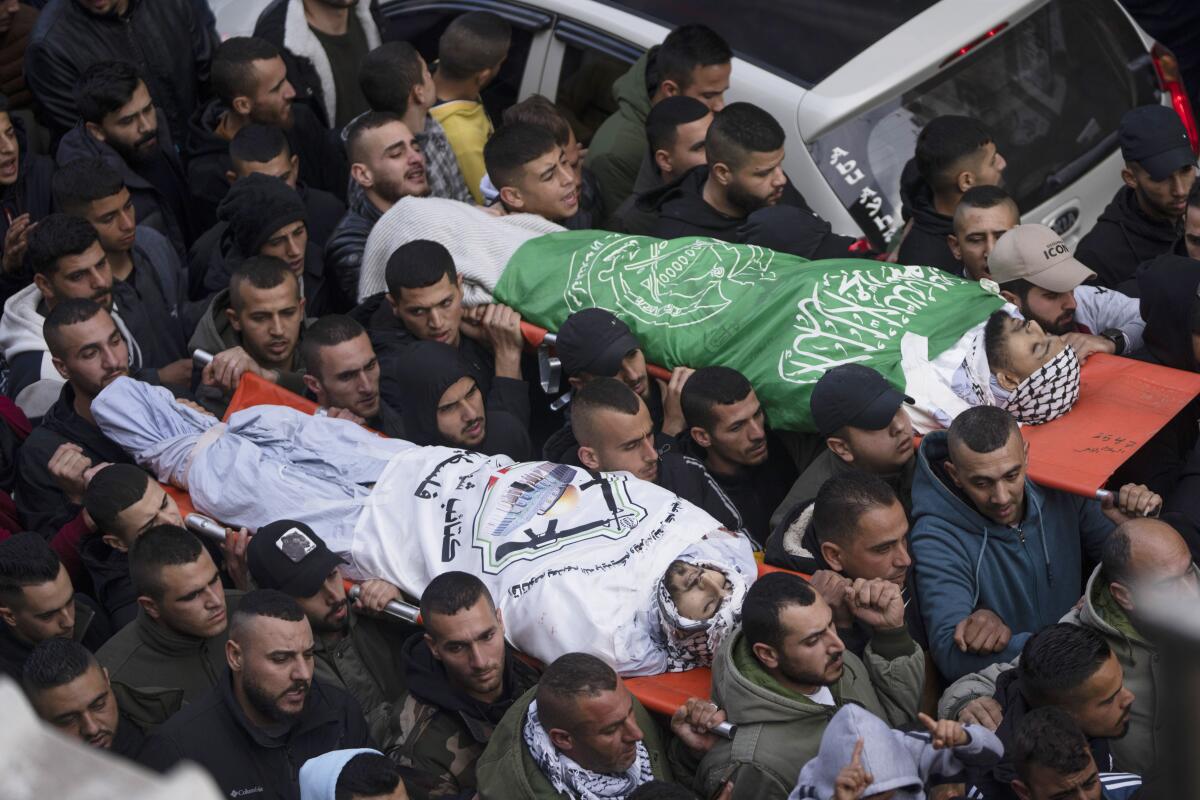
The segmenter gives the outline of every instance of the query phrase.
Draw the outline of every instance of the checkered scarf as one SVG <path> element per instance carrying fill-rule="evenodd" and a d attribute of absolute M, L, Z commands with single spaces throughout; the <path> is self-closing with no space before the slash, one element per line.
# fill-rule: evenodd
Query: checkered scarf
<path fill-rule="evenodd" d="M 533 760 L 558 793 L 574 800 L 623 800 L 641 785 L 654 779 L 648 750 L 642 741 L 637 741 L 635 761 L 625 772 L 617 774 L 593 772 L 582 767 L 555 748 L 538 717 L 536 698 L 529 706 L 524 720 L 522 733 L 524 742 Z"/>
<path fill-rule="evenodd" d="M 671 597 L 664 578 L 659 580 L 656 593 L 659 623 L 651 633 L 655 641 L 665 647 L 667 660 L 667 672 L 680 672 L 711 665 L 717 649 L 724 638 L 740 621 L 742 604 L 748 588 L 747 579 L 737 570 L 713 561 L 688 561 L 704 569 L 712 569 L 721 572 L 732 585 L 730 594 L 722 600 L 712 618 L 705 620 L 692 620 L 681 615 Z"/>
<path fill-rule="evenodd" d="M 1040 424 L 1054 420 L 1068 412 L 1079 397 L 1080 385 L 1080 363 L 1074 350 L 1069 346 L 1020 383 L 1013 391 L 1004 407 L 1020 422 L 1026 424 Z"/>
<path fill-rule="evenodd" d="M 426 162 L 426 170 L 431 196 L 456 200 L 468 203 L 473 203 L 471 195 L 463 177 L 456 158 L 442 126 L 431 116 L 427 116 L 425 130 L 414 137 L 421 148 Z"/>

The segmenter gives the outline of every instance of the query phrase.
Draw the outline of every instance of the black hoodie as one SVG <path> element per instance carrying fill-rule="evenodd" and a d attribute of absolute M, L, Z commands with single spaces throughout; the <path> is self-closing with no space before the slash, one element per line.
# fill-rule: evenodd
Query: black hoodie
<path fill-rule="evenodd" d="M 457 351 L 448 345 L 436 342 L 420 341 L 409 345 L 395 362 L 399 380 L 400 400 L 406 434 L 409 440 L 418 445 L 461 446 L 446 440 L 438 429 L 437 414 L 439 404 L 445 391 L 462 378 L 473 378 L 470 371 Z M 490 455 L 504 454 L 520 462 L 532 456 L 532 446 L 528 430 L 529 409 L 527 403 L 522 411 L 498 402 L 498 395 L 494 392 L 486 398 L 485 440 L 474 450 Z M 523 381 L 496 377 L 493 385 L 504 383 L 520 384 L 519 392 L 513 391 L 514 396 L 526 397 L 526 388 Z"/>
<path fill-rule="evenodd" d="M 102 534 L 98 532 L 84 536 L 79 545 L 81 560 L 92 582 L 97 600 L 110 619 L 114 628 L 118 630 L 136 619 L 138 609 L 137 594 L 130 578 L 128 553 L 114 548 L 103 541 Z"/>
<path fill-rule="evenodd" d="M 229 142 L 217 135 L 214 131 L 225 108 L 217 99 L 196 110 L 190 119 L 185 151 L 187 159 L 187 174 L 193 199 L 193 215 L 197 231 L 208 231 L 217 224 L 217 208 L 230 187 L 226 174 L 232 170 L 232 162 L 228 154 Z M 305 204 L 307 212 L 306 218 L 310 239 L 323 249 L 346 208 L 345 203 L 332 193 L 308 186 L 303 179 L 304 167 L 302 162 L 300 168 L 302 174 L 295 187 Z"/>
<path fill-rule="evenodd" d="M 911 219 L 912 223 L 898 250 L 897 261 L 902 264 L 936 267 L 955 275 L 961 275 L 963 267 L 950 250 L 946 237 L 954 232 L 952 217 L 938 212 L 935 207 L 932 189 L 916 169 L 915 159 L 909 159 L 902 172 L 900 185 L 904 219 Z"/>
<path fill-rule="evenodd" d="M 1075 250 L 1076 258 L 1098 274 L 1095 283 L 1124 292 L 1130 287 L 1140 264 L 1170 252 L 1182 234 L 1182 221 L 1170 222 L 1151 218 L 1139 207 L 1135 190 L 1125 185 L 1116 194 L 1087 235 L 1082 238 Z"/>
<path fill-rule="evenodd" d="M 404 643 L 404 657 L 405 681 L 410 692 L 422 701 L 447 713 L 459 716 L 473 735 L 490 732 L 516 700 L 538 682 L 538 673 L 519 659 L 512 648 L 506 645 L 504 670 L 503 695 L 493 703 L 484 703 L 471 697 L 452 685 L 442 663 L 436 659 L 426 643 L 424 633 L 416 633 Z M 486 736 L 481 743 L 486 743 Z"/>
<path fill-rule="evenodd" d="M 1017 796 L 1011 788 L 1011 781 L 1018 777 L 1012 755 L 1016 729 L 1027 713 L 1033 710 L 1022 693 L 1019 669 L 1010 669 L 998 675 L 994 697 L 1003 710 L 1003 719 L 995 733 L 1002 743 L 1006 754 L 1001 762 L 985 770 L 975 767 L 968 766 L 968 784 L 978 788 L 982 793 L 973 796 L 985 797 L 989 800 L 1017 800 Z M 1101 773 L 1112 772 L 1117 768 L 1112 757 L 1107 739 L 1088 738 L 1088 743 L 1097 768 Z"/>
<path fill-rule="evenodd" d="M 708 166 L 697 166 L 672 183 L 639 196 L 634 205 L 642 213 L 657 214 L 658 221 L 653 235 L 663 238 L 706 236 L 733 243 L 759 245 L 811 259 L 845 257 L 854 239 L 832 233 L 830 225 L 814 213 L 790 181 L 785 185 L 782 198 L 777 205 L 756 211 L 743 218 L 730 217 L 716 210 L 703 199 L 703 189 L 708 176 Z"/>
<path fill-rule="evenodd" d="M 1168 254 L 1152 259 L 1140 269 L 1137 276 L 1140 298 L 1140 313 L 1146 324 L 1144 335 L 1144 351 L 1149 360 L 1169 367 L 1190 371 L 1200 371 L 1192 346 L 1193 315 L 1197 305 L 1197 290 L 1200 285 L 1200 262 L 1186 257 Z"/>
<path fill-rule="evenodd" d="M 29 213 L 32 222 L 36 222 L 50 214 L 52 209 L 51 179 L 55 170 L 54 161 L 47 156 L 31 153 L 24 125 L 20 117 L 10 116 L 19 148 L 17 181 L 0 191 L 0 258 L 4 251 L 4 242 L 11 222 L 22 214 Z M 32 282 L 33 273 L 27 252 L 23 268 L 16 273 L 10 274 L 0 271 L 0 304 Z"/>

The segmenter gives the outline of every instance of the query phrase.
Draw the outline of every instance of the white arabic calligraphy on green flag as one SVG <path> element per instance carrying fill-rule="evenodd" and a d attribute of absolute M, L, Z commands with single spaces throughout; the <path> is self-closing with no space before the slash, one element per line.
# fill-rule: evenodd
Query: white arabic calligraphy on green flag
<path fill-rule="evenodd" d="M 758 247 L 690 237 L 674 240 L 580 231 L 544 235 L 522 245 L 509 261 L 495 291 L 496 299 L 517 309 L 525 319 L 554 332 L 572 312 L 589 307 L 607 308 L 628 324 L 640 340 L 649 361 L 668 367 L 724 365 L 738 369 L 751 381 L 777 428 L 811 432 L 809 397 L 813 385 L 825 371 L 840 364 L 863 363 L 876 369 L 898 388 L 904 389 L 900 342 L 907 331 L 927 339 L 930 359 L 949 348 L 968 330 L 1002 305 L 1002 299 L 979 286 L 936 269 L 853 259 L 812 261 Z"/>

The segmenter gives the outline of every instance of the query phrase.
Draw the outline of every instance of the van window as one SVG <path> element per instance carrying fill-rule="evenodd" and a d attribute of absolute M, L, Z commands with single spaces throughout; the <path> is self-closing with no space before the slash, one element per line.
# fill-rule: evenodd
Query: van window
<path fill-rule="evenodd" d="M 600 33 L 572 21 L 560 19 L 555 30 L 555 37 L 563 44 L 564 52 L 557 84 L 555 103 L 571 124 L 577 139 L 585 146 L 602 122 L 618 108 L 612 92 L 613 82 L 627 71 L 629 67 L 642 53 L 642 49 Z"/>
<path fill-rule="evenodd" d="M 973 116 L 988 125 L 1007 164 L 1005 186 L 1025 212 L 1059 193 L 1115 150 L 1119 120 L 1128 108 L 1156 102 L 1154 71 L 1141 41 L 1115 3 L 1090 0 L 1056 0 L 902 96 L 886 102 L 829 131 L 809 144 L 813 158 L 841 201 L 876 246 L 881 246 L 902 226 L 899 182 L 902 170 L 913 155 L 918 132 L 931 118 L 949 114 Z"/>

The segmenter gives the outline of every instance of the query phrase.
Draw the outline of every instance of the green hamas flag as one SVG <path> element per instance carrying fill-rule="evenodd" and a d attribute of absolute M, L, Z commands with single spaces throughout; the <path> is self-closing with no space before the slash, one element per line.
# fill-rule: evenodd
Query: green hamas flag
<path fill-rule="evenodd" d="M 813 261 L 754 246 L 732 244 L 705 238 L 660 239 L 587 231 L 547 234 L 524 243 L 509 261 L 494 293 L 497 300 L 516 308 L 526 320 L 555 332 L 572 312 L 589 307 L 607 308 L 629 325 L 642 344 L 648 360 L 666 367 L 724 365 L 738 369 L 751 381 L 777 428 L 813 431 L 808 405 L 812 386 L 826 370 L 841 364 L 860 363 L 873 367 L 899 389 L 904 389 L 900 342 L 907 331 L 926 338 L 930 360 L 950 347 L 970 328 L 984 321 L 1003 301 L 974 282 L 964 281 L 937 269 L 851 259 Z"/>

